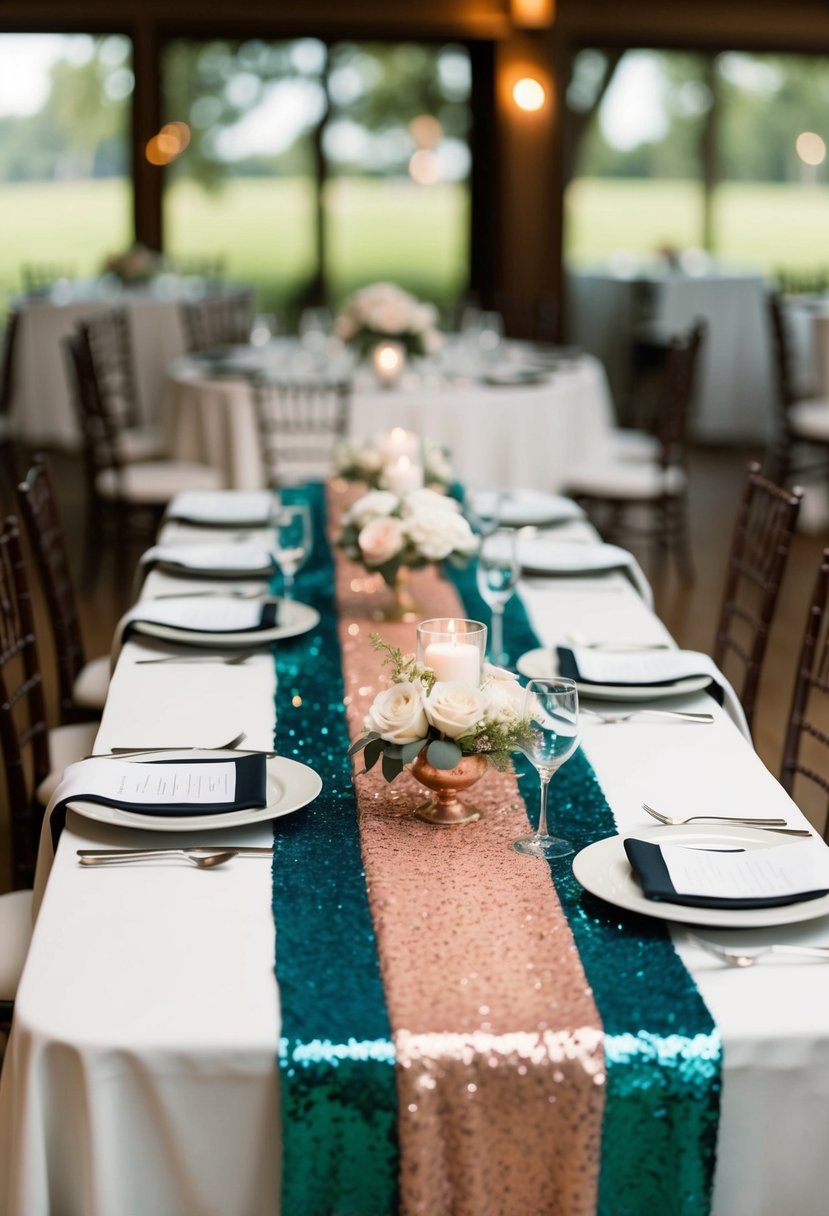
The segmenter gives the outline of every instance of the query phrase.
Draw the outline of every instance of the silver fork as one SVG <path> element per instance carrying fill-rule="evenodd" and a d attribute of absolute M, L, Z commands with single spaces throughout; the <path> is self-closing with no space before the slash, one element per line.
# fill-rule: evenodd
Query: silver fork
<path fill-rule="evenodd" d="M 663 825 L 672 826 L 683 826 L 696 822 L 739 824 L 763 828 L 785 834 L 800 836 L 812 836 L 811 830 L 788 828 L 785 819 L 781 818 L 708 815 L 699 815 L 681 818 L 666 815 L 643 803 L 641 808 Z"/>
<path fill-rule="evenodd" d="M 746 968 L 754 966 L 765 955 L 781 955 L 814 958 L 829 961 L 829 946 L 803 946 L 774 944 L 748 952 L 729 949 L 686 932 L 687 938 L 707 953 L 734 968 Z"/>

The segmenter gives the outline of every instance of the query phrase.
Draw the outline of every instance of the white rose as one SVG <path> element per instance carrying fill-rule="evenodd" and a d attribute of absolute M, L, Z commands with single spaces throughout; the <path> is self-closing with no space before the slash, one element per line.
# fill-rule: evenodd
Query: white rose
<path fill-rule="evenodd" d="M 399 502 L 397 496 L 387 491 L 370 491 L 352 504 L 344 518 L 344 523 L 352 525 L 359 529 L 372 520 L 378 518 L 389 516 L 397 509 Z"/>
<path fill-rule="evenodd" d="M 435 446 L 427 448 L 425 460 L 425 466 L 427 480 L 431 480 L 448 483 L 452 475 L 452 469 L 448 457 L 442 448 Z"/>
<path fill-rule="evenodd" d="M 449 739 L 454 739 L 473 730 L 476 725 L 483 720 L 486 708 L 486 701 L 480 690 L 462 682 L 456 681 L 438 681 L 434 685 L 425 702 L 425 713 L 429 723 Z"/>
<path fill-rule="evenodd" d="M 376 731 L 386 741 L 402 744 L 426 737 L 428 726 L 424 705 L 423 685 L 402 681 L 377 694 L 365 718 L 366 730 Z"/>
<path fill-rule="evenodd" d="M 363 561 L 370 566 L 381 566 L 397 555 L 404 546 L 406 538 L 402 522 L 395 517 L 387 516 L 372 520 L 360 530 L 357 541 Z"/>
<path fill-rule="evenodd" d="M 431 561 L 442 560 L 454 552 L 465 553 L 474 551 L 477 541 L 468 523 L 461 515 L 442 509 L 435 509 L 430 507 L 406 518 L 404 525 L 407 536 L 426 560 Z"/>
<path fill-rule="evenodd" d="M 401 515 L 405 517 L 418 513 L 422 510 L 436 509 L 450 512 L 459 513 L 461 508 L 456 499 L 428 488 L 424 488 L 412 491 L 404 496 L 401 506 Z"/>
<path fill-rule="evenodd" d="M 383 466 L 383 455 L 375 449 L 371 448 L 365 450 L 359 454 L 359 466 L 364 472 L 372 474 L 377 473 Z"/>
<path fill-rule="evenodd" d="M 525 691 L 515 674 L 504 669 L 490 664 L 484 664 L 482 691 L 487 704 L 486 715 L 487 720 L 506 722 L 519 720 L 522 716 Z"/>

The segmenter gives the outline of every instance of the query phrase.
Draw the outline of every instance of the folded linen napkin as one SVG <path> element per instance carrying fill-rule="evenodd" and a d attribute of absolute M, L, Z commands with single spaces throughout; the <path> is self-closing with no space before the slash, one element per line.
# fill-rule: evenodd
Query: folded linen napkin
<path fill-rule="evenodd" d="M 236 574 L 269 574 L 275 570 L 275 560 L 272 553 L 263 545 L 253 542 L 242 542 L 235 544 L 157 544 L 145 551 L 140 560 L 142 565 L 148 567 L 162 565 L 195 573 Z"/>
<path fill-rule="evenodd" d="M 184 817 L 264 807 L 267 801 L 267 772 L 265 755 L 258 754 L 245 756 L 189 759 L 154 757 L 142 762 L 134 759 L 92 758 L 68 766 L 56 791 L 53 809 L 79 802 L 90 802 L 148 815 Z"/>
<path fill-rule="evenodd" d="M 144 623 L 164 625 L 185 632 L 218 634 L 255 632 L 270 629 L 278 624 L 280 603 L 252 601 L 219 595 L 201 598 L 189 597 L 185 594 L 180 598 L 140 601 L 127 612 L 119 624 L 122 636 L 131 629 Z"/>
<path fill-rule="evenodd" d="M 815 899 L 829 893 L 829 851 L 823 842 L 816 839 L 755 850 L 690 848 L 627 837 L 623 843 L 628 859 L 646 898 L 687 906 L 737 910 L 781 906 Z"/>
<path fill-rule="evenodd" d="M 580 684 L 627 687 L 666 686 L 688 678 L 708 676 L 712 682 L 721 683 L 722 676 L 710 656 L 698 652 L 675 649 L 652 651 L 605 651 L 576 646 L 574 647 L 557 647 L 559 674 L 577 680 Z"/>
<path fill-rule="evenodd" d="M 273 493 L 265 491 L 220 490 L 216 491 L 182 491 L 174 496 L 167 508 L 166 518 L 195 523 L 204 526 L 221 527 L 260 526 L 267 523 L 272 519 L 277 503 Z"/>

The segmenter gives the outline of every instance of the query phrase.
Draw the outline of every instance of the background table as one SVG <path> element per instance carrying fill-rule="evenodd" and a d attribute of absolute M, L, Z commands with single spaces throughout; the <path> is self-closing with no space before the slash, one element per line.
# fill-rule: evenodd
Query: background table
<path fill-rule="evenodd" d="M 400 425 L 451 450 L 455 474 L 467 484 L 554 490 L 561 486 L 573 465 L 598 452 L 615 417 L 604 371 L 597 360 L 587 355 L 554 371 L 546 382 L 521 387 L 496 387 L 470 381 L 448 385 L 426 378 L 423 382 L 385 390 L 375 387 L 367 376 L 358 375 L 352 401 L 349 438 L 368 438 Z M 196 361 L 185 358 L 175 363 L 169 378 L 166 417 L 171 451 L 177 458 L 198 461 L 224 470 L 227 488 L 259 488 L 263 481 L 252 386 L 242 378 L 210 378 Z"/>
<path fill-rule="evenodd" d="M 19 314 L 14 353 L 14 390 L 12 412 L 15 433 L 22 443 L 72 448 L 80 445 L 80 434 L 71 397 L 61 339 L 72 333 L 77 323 L 94 314 L 116 307 L 127 309 L 138 397 L 142 423 L 156 422 L 168 364 L 187 349 L 179 308 L 182 301 L 204 293 L 205 280 L 163 275 L 147 285 L 124 288 L 108 278 L 57 284 L 48 292 L 13 299 L 12 306 Z"/>
<path fill-rule="evenodd" d="M 269 866 L 241 859 L 208 874 L 173 864 L 81 871 L 75 848 L 178 843 L 176 836 L 110 828 L 70 813 L 55 859 L 19 992 L 14 1027 L 0 1085 L 0 1207 L 9 1216 L 109 1216 L 182 1216 L 272 1216 L 277 1209 L 280 1133 L 276 1055 L 280 1026 L 273 970 L 274 943 Z M 732 971 L 697 950 L 678 929 L 673 937 L 719 1027 L 724 1047 L 723 1089 L 714 1202 L 715 1216 L 823 1216 L 826 1111 L 829 1106 L 829 967 L 807 963 Z M 584 746 L 622 830 L 644 827 L 641 800 L 671 811 L 751 804 L 756 813 L 802 818 L 731 721 L 703 692 L 679 699 L 683 708 L 711 710 L 716 724 L 702 728 L 645 722 L 613 728 L 584 719 Z M 272 660 L 263 654 L 241 666 L 136 666 L 137 657 L 166 647 L 131 641 L 120 654 L 96 749 L 127 743 L 197 743 L 228 738 L 244 727 L 253 746 L 268 746 L 274 725 Z M 621 573 L 597 577 L 525 580 L 521 588 L 533 625 L 547 646 L 576 628 L 587 636 L 667 641 L 667 633 Z M 781 930 L 733 934 L 739 946 L 777 940 L 829 943 L 829 924 L 826 918 Z M 143 592 L 154 596 L 181 584 L 153 572 Z M 216 836 L 265 844 L 267 826 Z M 576 523 L 556 531 L 577 541 L 587 525 Z"/>
<path fill-rule="evenodd" d="M 605 366 L 615 400 L 621 405 L 627 400 L 632 388 L 632 344 L 638 328 L 645 323 L 667 333 L 686 331 L 699 317 L 708 322 L 689 425 L 693 437 L 708 442 L 767 442 L 772 435 L 776 382 L 774 377 L 770 323 L 766 301 L 769 286 L 763 276 L 725 269 L 692 275 L 673 271 L 617 274 L 605 269 L 571 271 L 567 279 L 568 337 L 596 356 Z"/>

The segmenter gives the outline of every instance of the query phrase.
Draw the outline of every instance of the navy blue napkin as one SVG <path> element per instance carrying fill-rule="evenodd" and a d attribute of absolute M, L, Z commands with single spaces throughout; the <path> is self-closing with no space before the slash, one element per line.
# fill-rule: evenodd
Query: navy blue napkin
<path fill-rule="evenodd" d="M 236 787 L 233 802 L 189 804 L 185 803 L 155 804 L 147 805 L 94 795 L 76 795 L 55 805 L 50 816 L 50 833 L 55 850 L 66 819 L 66 809 L 75 803 L 86 802 L 115 807 L 142 815 L 179 817 L 196 816 L 267 807 L 267 757 L 263 754 L 235 757 L 218 755 L 214 758 L 166 758 L 145 762 L 149 764 L 172 764 L 176 763 L 211 764 L 233 762 L 236 768 Z"/>
<path fill-rule="evenodd" d="M 659 844 L 634 838 L 626 838 L 623 843 L 628 859 L 646 898 L 656 901 L 663 901 L 685 906 L 730 910 L 755 909 L 787 905 L 815 899 L 827 894 L 827 890 L 810 891 L 774 897 L 734 898 L 687 894 L 680 894 L 674 888 Z"/>

